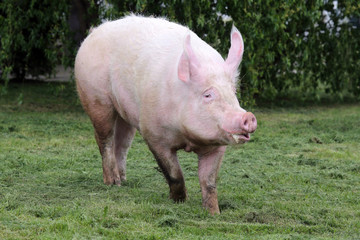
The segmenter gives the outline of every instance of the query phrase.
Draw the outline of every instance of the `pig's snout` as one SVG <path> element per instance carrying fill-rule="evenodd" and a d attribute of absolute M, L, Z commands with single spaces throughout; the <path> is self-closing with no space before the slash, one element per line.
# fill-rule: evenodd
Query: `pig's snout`
<path fill-rule="evenodd" d="M 246 142 L 250 140 L 250 133 L 252 133 L 256 130 L 257 126 L 257 122 L 256 118 L 253 113 L 249 112 L 244 112 L 246 113 L 231 113 L 227 116 L 226 120 L 223 125 L 222 128 L 227 134 L 228 138 L 232 139 L 229 141 L 235 141 L 235 143 L 242 143 Z"/>
<path fill-rule="evenodd" d="M 256 118 L 254 114 L 250 112 L 246 112 L 243 116 L 240 122 L 240 129 L 248 133 L 252 133 L 256 130 L 257 126 L 257 122 Z"/>

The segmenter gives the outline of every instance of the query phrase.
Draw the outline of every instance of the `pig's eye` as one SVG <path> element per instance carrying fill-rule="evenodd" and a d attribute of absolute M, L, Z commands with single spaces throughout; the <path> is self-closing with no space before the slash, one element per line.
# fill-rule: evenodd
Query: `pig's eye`
<path fill-rule="evenodd" d="M 215 91 L 212 89 L 210 89 L 206 91 L 203 93 L 203 98 L 205 102 L 209 102 L 213 100 L 214 100 L 215 96 Z"/>

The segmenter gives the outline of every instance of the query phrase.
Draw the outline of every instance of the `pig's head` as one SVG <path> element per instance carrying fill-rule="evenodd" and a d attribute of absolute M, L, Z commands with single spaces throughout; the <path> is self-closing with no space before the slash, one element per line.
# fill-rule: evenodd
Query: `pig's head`
<path fill-rule="evenodd" d="M 238 76 L 238 68 L 242 59 L 244 48 L 242 37 L 239 31 L 234 26 L 231 33 L 231 45 L 226 61 L 214 50 L 207 45 L 202 48 L 191 44 L 191 39 L 190 34 L 185 38 L 184 45 L 184 49 L 178 64 L 178 79 L 181 80 L 186 91 L 181 91 L 186 93 L 183 97 L 183 108 L 180 113 L 182 129 L 186 137 L 196 144 L 205 145 L 226 145 L 231 144 L 244 143 L 250 140 L 250 134 L 256 130 L 257 125 L 257 121 L 255 117 L 252 113 L 246 111 L 240 107 L 236 94 L 236 80 Z"/>

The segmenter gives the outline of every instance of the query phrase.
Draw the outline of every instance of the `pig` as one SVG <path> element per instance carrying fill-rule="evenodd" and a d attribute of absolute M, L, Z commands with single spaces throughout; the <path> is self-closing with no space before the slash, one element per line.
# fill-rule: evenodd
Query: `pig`
<path fill-rule="evenodd" d="M 103 179 L 106 185 L 119 185 L 126 180 L 126 156 L 137 129 L 154 156 L 170 188 L 170 198 L 177 202 L 183 202 L 187 197 L 184 178 L 177 156 L 177 151 L 182 149 L 188 152 L 195 152 L 198 157 L 198 174 L 202 195 L 202 204 L 212 214 L 220 213 L 217 200 L 216 180 L 227 145 L 244 143 L 250 141 L 250 136 L 257 128 L 256 116 L 240 107 L 236 94 L 238 68 L 243 56 L 244 46 L 240 32 L 233 26 L 231 33 L 231 45 L 226 60 L 215 50 L 186 27 L 160 18 L 130 15 L 118 20 L 106 22 L 93 29 L 80 46 L 75 61 L 75 75 L 78 94 L 84 110 L 89 116 L 95 130 L 95 137 L 102 157 Z"/>

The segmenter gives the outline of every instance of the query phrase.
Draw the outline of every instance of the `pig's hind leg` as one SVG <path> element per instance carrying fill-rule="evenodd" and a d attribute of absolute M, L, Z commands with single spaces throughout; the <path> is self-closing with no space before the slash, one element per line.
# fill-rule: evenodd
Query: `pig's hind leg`
<path fill-rule="evenodd" d="M 136 129 L 127 123 L 119 116 L 118 116 L 116 120 L 115 131 L 115 157 L 116 159 L 121 181 L 125 181 L 126 179 L 126 159 L 129 147 L 130 147 L 136 131 Z"/>
<path fill-rule="evenodd" d="M 119 186 L 121 185 L 121 172 L 117 161 L 115 155 L 115 133 L 116 125 L 118 114 L 115 110 L 111 102 L 103 101 L 91 101 L 89 105 L 85 108 L 87 111 L 93 124 L 95 131 L 95 137 L 102 157 L 103 177 L 104 183 L 108 185 L 115 184 Z"/>

